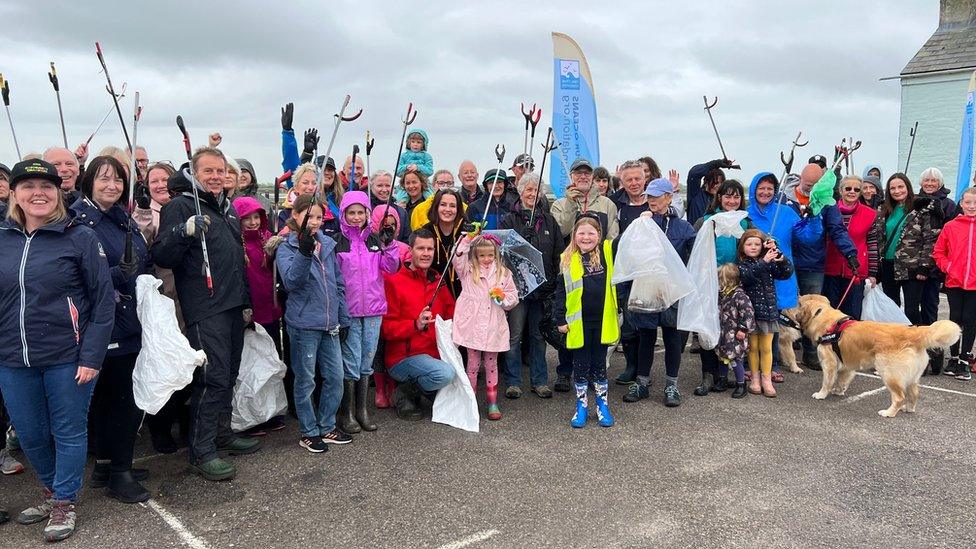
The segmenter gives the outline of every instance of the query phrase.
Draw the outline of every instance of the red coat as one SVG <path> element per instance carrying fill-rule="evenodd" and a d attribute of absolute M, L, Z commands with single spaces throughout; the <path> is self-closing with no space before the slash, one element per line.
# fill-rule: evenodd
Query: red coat
<path fill-rule="evenodd" d="M 870 259 L 869 261 L 868 240 L 869 234 L 874 228 L 877 212 L 864 204 L 856 203 L 854 212 L 847 227 L 848 234 L 857 251 L 857 257 L 859 265 L 857 276 L 862 279 L 875 275 L 869 271 Z M 850 278 L 852 273 L 847 260 L 829 237 L 827 241 L 824 274 L 830 276 L 839 276 Z M 834 208 L 840 209 L 840 203 L 838 203 Z"/>
<path fill-rule="evenodd" d="M 945 224 L 936 242 L 932 255 L 939 269 L 946 274 L 945 286 L 951 288 L 961 288 L 965 290 L 976 290 L 976 230 L 976 217 L 960 215 Z"/>
<path fill-rule="evenodd" d="M 381 334 L 386 344 L 384 362 L 388 370 L 406 357 L 424 354 L 439 358 L 434 325 L 430 324 L 427 331 L 418 331 L 415 322 L 423 309 L 431 299 L 440 275 L 432 270 L 422 271 L 414 271 L 407 262 L 395 274 L 383 275 L 388 308 L 381 325 Z M 448 289 L 442 284 L 439 290 L 431 310 L 435 318 L 439 315 L 444 319 L 452 319 L 454 311 L 455 302 Z"/>

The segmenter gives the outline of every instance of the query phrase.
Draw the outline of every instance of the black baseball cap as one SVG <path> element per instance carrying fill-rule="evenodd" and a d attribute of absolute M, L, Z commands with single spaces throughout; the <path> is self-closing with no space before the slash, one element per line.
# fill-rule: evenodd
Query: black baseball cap
<path fill-rule="evenodd" d="M 16 163 L 11 171 L 11 176 L 9 185 L 11 190 L 21 181 L 32 179 L 41 179 L 49 181 L 58 187 L 62 185 L 62 179 L 58 174 L 56 168 L 51 164 L 40 159 L 32 159 Z"/>
<path fill-rule="evenodd" d="M 514 169 L 516 167 L 520 167 L 527 164 L 530 170 L 535 167 L 534 161 L 530 155 L 524 153 L 518 155 L 515 159 L 510 169 Z"/>
<path fill-rule="evenodd" d="M 815 164 L 819 165 L 822 169 L 826 169 L 827 165 L 827 159 L 822 155 L 815 155 L 809 158 L 808 163 Z"/>

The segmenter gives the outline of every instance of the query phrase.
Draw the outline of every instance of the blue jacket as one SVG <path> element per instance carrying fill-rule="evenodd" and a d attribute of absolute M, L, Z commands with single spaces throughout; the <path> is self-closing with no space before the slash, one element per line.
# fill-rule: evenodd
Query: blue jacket
<path fill-rule="evenodd" d="M 651 217 L 659 226 L 686 265 L 688 261 L 694 244 L 696 233 L 692 225 L 685 220 L 677 216 L 675 208 L 670 208 L 666 215 L 655 214 Z M 635 328 L 642 329 L 656 329 L 660 324 L 662 313 L 630 313 L 629 316 Z M 673 307 L 678 306 L 674 303 Z"/>
<path fill-rule="evenodd" d="M 836 208 L 824 208 L 818 216 L 812 217 L 803 217 L 800 204 L 795 198 L 799 183 L 799 178 L 792 176 L 786 178 L 782 191 L 773 199 L 787 205 L 801 218 L 801 223 L 810 224 L 802 229 L 807 232 L 804 238 L 793 238 L 792 249 L 795 272 L 823 272 L 825 263 L 826 251 L 825 235 L 828 235 L 845 257 L 856 255 L 857 251 L 848 234 L 842 218 Z M 812 238 L 819 230 L 820 238 Z M 829 210 L 834 210 L 833 216 Z"/>
<path fill-rule="evenodd" d="M 749 218 L 755 227 L 768 235 L 773 228 L 773 237 L 779 249 L 790 263 L 794 262 L 793 251 L 794 241 L 808 247 L 823 242 L 823 228 L 821 223 L 809 218 L 801 219 L 794 209 L 784 203 L 779 206 L 778 218 L 776 213 L 777 205 L 776 198 L 782 198 L 782 195 L 778 195 L 779 183 L 775 181 L 775 176 L 769 172 L 760 172 L 753 178 L 749 191 Z M 798 285 L 794 272 L 788 279 L 775 281 L 777 301 L 780 310 L 795 307 L 798 303 Z M 756 200 L 756 190 L 759 179 L 770 176 L 774 179 L 774 200 L 766 206 L 760 206 Z M 776 227 L 771 225 L 776 217 Z"/>
<path fill-rule="evenodd" d="M 148 273 L 150 268 L 148 246 L 138 226 L 129 218 L 117 203 L 104 213 L 88 199 L 80 198 L 71 207 L 69 212 L 73 217 L 73 224 L 87 226 L 94 231 L 104 251 L 108 263 L 116 298 L 114 327 L 107 355 L 115 356 L 138 353 L 141 348 L 141 325 L 138 319 L 136 308 L 136 279 L 139 275 Z M 127 225 L 132 237 L 133 254 L 137 262 L 137 269 L 129 279 L 117 267 L 125 251 L 126 231 Z"/>
<path fill-rule="evenodd" d="M 108 265 L 97 237 L 91 229 L 81 226 L 72 226 L 68 220 L 47 225 L 27 236 L 19 224 L 9 219 L 0 224 L 0 311 L 0 365 L 11 367 L 41 367 L 72 363 L 94 369 L 100 368 L 112 335 L 115 313 L 114 293 Z"/>
<path fill-rule="evenodd" d="M 716 236 L 715 241 L 717 265 L 721 266 L 727 263 L 735 262 L 737 257 L 738 239 L 731 236 Z M 744 230 L 751 228 L 752 224 L 750 219 L 746 217 L 739 223 Z M 716 210 L 703 216 L 699 221 L 703 223 L 717 213 L 721 213 L 721 209 Z M 700 224 L 696 226 L 700 229 Z"/>
<path fill-rule="evenodd" d="M 276 261 L 281 279 L 288 294 L 285 310 L 285 320 L 288 326 L 299 329 L 328 331 L 349 325 L 349 316 L 345 298 L 345 289 L 344 282 L 335 253 L 336 242 L 320 232 L 315 233 L 319 244 L 319 254 L 307 257 L 299 252 L 297 236 L 293 231 L 279 247 L 276 253 Z"/>
<path fill-rule="evenodd" d="M 426 132 L 421 129 L 413 129 L 408 132 L 404 150 L 400 157 L 400 161 L 397 167 L 396 174 L 398 177 L 403 175 L 406 167 L 412 164 L 416 165 L 419 171 L 425 174 L 429 179 L 434 173 L 432 156 L 427 151 L 429 143 L 429 139 Z M 422 150 L 418 152 L 411 151 L 409 148 L 409 137 L 413 134 L 418 134 L 422 137 L 424 145 Z"/>
<path fill-rule="evenodd" d="M 776 261 L 768 263 L 760 259 L 750 258 L 737 262 L 739 269 L 741 286 L 752 302 L 756 321 L 777 322 L 779 317 L 779 310 L 784 307 L 778 304 L 776 296 L 775 280 L 785 280 L 793 275 L 793 268 L 789 261 Z"/>

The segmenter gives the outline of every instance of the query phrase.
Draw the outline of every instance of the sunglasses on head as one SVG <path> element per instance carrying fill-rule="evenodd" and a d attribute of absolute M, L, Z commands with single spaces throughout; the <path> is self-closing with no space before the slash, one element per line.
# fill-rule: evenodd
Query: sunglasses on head
<path fill-rule="evenodd" d="M 845 192 L 860 192 L 862 188 L 858 187 L 854 187 L 848 186 L 843 188 L 844 193 Z"/>

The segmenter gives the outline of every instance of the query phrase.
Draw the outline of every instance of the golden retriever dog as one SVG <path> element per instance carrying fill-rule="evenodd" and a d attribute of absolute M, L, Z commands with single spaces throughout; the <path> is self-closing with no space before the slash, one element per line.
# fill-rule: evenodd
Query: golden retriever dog
<path fill-rule="evenodd" d="M 943 319 L 928 326 L 913 327 L 897 324 L 866 321 L 857 321 L 845 328 L 839 340 L 840 357 L 836 354 L 831 344 L 818 344 L 818 354 L 822 367 L 823 378 L 821 390 L 811 396 L 821 401 L 830 394 L 844 395 L 857 371 L 876 369 L 891 396 L 891 405 L 877 413 L 884 417 L 895 417 L 899 411 L 915 412 L 919 394 L 919 380 L 928 362 L 927 349 L 947 347 L 959 340 L 962 331 L 956 323 Z M 831 307 L 828 299 L 820 295 L 800 296 L 795 318 L 806 336 L 815 341 L 830 331 L 845 314 Z"/>
<path fill-rule="evenodd" d="M 780 360 L 780 364 L 788 367 L 790 372 L 795 373 L 802 373 L 805 371 L 799 367 L 797 362 L 793 343 L 801 339 L 802 335 L 800 331 L 795 328 L 779 323 L 779 329 L 778 348 Z M 782 314 L 796 323 L 796 318 L 797 308 L 783 309 Z"/>

